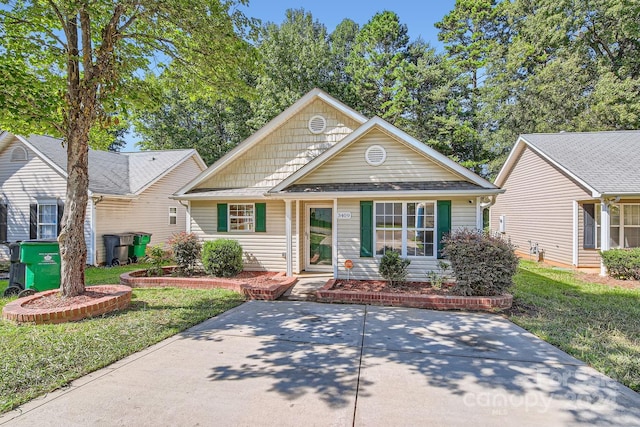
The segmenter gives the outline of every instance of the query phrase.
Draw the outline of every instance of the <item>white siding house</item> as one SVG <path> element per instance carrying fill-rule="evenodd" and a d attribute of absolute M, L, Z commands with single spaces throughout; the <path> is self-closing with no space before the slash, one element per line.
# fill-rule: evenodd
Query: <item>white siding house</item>
<path fill-rule="evenodd" d="M 186 206 L 168 197 L 204 170 L 206 166 L 195 150 L 170 150 L 133 153 L 114 153 L 90 150 L 89 157 L 89 199 L 85 221 L 85 238 L 88 250 L 88 264 L 100 264 L 105 262 L 102 235 L 132 231 L 152 233 L 152 243 L 164 243 L 172 234 L 186 229 Z M 60 140 L 50 137 L 33 135 L 27 138 L 2 131 L 0 135 L 0 241 L 11 242 L 33 239 L 54 239 L 58 236 L 60 222 L 64 209 L 66 190 L 66 151 Z M 7 259 L 9 255 L 5 246 L 0 248 L 0 258 Z"/>
<path fill-rule="evenodd" d="M 303 272 L 331 272 L 336 277 L 346 277 L 345 260 L 353 260 L 352 278 L 363 279 L 377 277 L 379 259 L 385 251 L 394 249 L 411 259 L 410 280 L 425 280 L 425 274 L 437 268 L 441 237 L 454 228 L 478 228 L 482 226 L 482 206 L 493 196 L 501 192 L 499 188 L 379 118 L 368 119 L 320 90 L 314 89 L 177 192 L 173 197 L 189 204 L 189 229 L 205 240 L 228 238 L 237 240 L 243 246 L 246 270 L 284 271 L 289 275 Z"/>

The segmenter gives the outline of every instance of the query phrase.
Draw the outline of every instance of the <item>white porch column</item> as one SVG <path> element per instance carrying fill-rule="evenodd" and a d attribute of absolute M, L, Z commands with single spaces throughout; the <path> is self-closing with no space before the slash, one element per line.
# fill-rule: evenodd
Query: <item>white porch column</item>
<path fill-rule="evenodd" d="M 601 231 L 600 236 L 600 250 L 605 251 L 610 249 L 610 213 L 609 206 L 605 200 L 603 199 L 600 204 L 601 207 L 600 224 Z M 607 271 L 601 259 L 601 269 L 600 276 L 607 276 Z"/>
<path fill-rule="evenodd" d="M 573 201 L 573 216 L 572 249 L 572 262 L 574 267 L 578 267 L 579 261 L 578 255 L 579 247 L 579 205 L 577 201 Z"/>
<path fill-rule="evenodd" d="M 332 243 L 333 273 L 334 279 L 338 279 L 338 200 L 334 198 L 333 203 L 333 222 Z"/>
<path fill-rule="evenodd" d="M 476 229 L 482 231 L 483 229 L 483 209 L 481 205 L 481 199 L 482 198 L 478 197 L 475 199 L 476 209 Z"/>
<path fill-rule="evenodd" d="M 293 266 L 292 259 L 292 207 L 291 200 L 285 199 L 285 213 L 286 221 L 285 219 L 286 243 L 286 276 L 292 276 L 292 264 Z"/>
<path fill-rule="evenodd" d="M 300 205 L 300 200 L 296 200 L 295 208 L 296 222 L 296 228 L 295 232 L 296 240 L 295 238 L 296 244 L 295 254 L 296 253 L 294 264 L 294 272 L 298 275 L 301 271 L 301 253 L 300 249 L 301 245 L 301 227 L 302 215 L 300 209 L 301 203 Z"/>

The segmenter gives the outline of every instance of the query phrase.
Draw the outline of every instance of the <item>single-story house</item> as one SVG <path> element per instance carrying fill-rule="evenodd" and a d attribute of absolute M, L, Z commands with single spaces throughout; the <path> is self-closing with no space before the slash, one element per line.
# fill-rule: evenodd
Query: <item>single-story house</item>
<path fill-rule="evenodd" d="M 188 230 L 205 240 L 224 238 L 237 240 L 243 246 L 246 270 L 284 271 L 289 275 L 305 272 L 331 272 L 334 277 L 347 278 L 346 260 L 353 261 L 350 277 L 358 279 L 377 278 L 379 258 L 392 248 L 411 260 L 409 280 L 426 280 L 425 274 L 437 268 L 441 237 L 453 228 L 482 228 L 482 207 L 492 196 L 502 192 L 499 188 L 380 118 L 367 118 L 320 90 L 315 88 L 177 192 L 173 198 L 188 203 Z"/>
<path fill-rule="evenodd" d="M 133 231 L 152 233 L 151 243 L 164 243 L 172 234 L 186 230 L 186 206 L 168 197 L 205 169 L 206 165 L 194 149 L 180 150 L 147 151 L 136 153 L 118 153 L 94 150 L 89 150 L 89 199 L 85 220 L 85 238 L 88 249 L 88 263 L 97 265 L 105 262 L 103 235 Z M 6 132 L 0 132 L 0 242 L 11 242 L 32 239 L 54 239 L 58 236 L 66 195 L 66 148 L 62 146 L 62 141 L 53 137 L 33 135 L 25 137 Z M 8 260 L 8 249 L 0 245 L 0 258 Z"/>
<path fill-rule="evenodd" d="M 507 191 L 499 196 L 490 211 L 490 223 L 492 231 L 503 235 L 514 243 L 522 254 L 542 252 L 545 260 L 559 265 L 580 268 L 601 268 L 600 250 L 612 248 L 631 248 L 640 246 L 640 131 L 566 132 L 551 134 L 526 134 L 519 137 L 494 183 Z"/>

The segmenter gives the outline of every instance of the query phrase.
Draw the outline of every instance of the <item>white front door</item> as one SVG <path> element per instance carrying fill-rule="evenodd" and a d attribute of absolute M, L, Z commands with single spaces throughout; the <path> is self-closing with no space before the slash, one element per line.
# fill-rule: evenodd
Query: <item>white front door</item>
<path fill-rule="evenodd" d="M 306 255 L 305 266 L 305 271 L 333 271 L 332 260 L 333 262 L 333 209 L 332 205 L 307 205 L 307 217 L 305 233 L 305 251 Z"/>

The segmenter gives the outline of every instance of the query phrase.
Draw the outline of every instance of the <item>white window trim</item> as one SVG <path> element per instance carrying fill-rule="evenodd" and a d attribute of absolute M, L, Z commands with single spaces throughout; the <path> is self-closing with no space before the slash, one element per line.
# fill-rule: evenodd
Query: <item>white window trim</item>
<path fill-rule="evenodd" d="M 177 225 L 177 220 L 178 208 L 176 207 L 169 207 L 168 210 L 168 225 L 173 226 L 173 225 Z M 175 218 L 175 222 L 173 224 L 171 221 L 172 218 Z M 172 210 L 175 210 L 173 213 Z"/>
<path fill-rule="evenodd" d="M 227 206 L 227 232 L 250 233 L 254 233 L 256 225 L 256 214 L 255 203 L 229 203 Z M 253 228 L 249 230 L 238 230 L 232 229 L 231 224 L 231 205 L 239 206 L 238 205 L 252 206 L 252 220 Z"/>
<path fill-rule="evenodd" d="M 438 222 L 437 213 L 437 200 L 385 200 L 383 201 L 374 201 L 373 212 L 373 250 L 375 258 L 382 258 L 383 255 L 377 254 L 377 232 L 378 228 L 376 222 L 377 205 L 380 203 L 401 203 L 402 207 L 401 250 L 401 256 L 413 260 L 433 260 L 437 259 L 438 249 L 437 226 Z M 407 221 L 407 203 L 430 203 L 434 205 L 433 250 L 433 256 L 425 256 L 407 255 L 407 236 L 408 232 Z M 422 228 L 419 230 L 425 230 L 430 231 L 430 228 Z M 417 228 L 412 228 L 413 230 Z"/>
<path fill-rule="evenodd" d="M 618 241 L 622 244 L 616 247 L 612 246 L 610 248 L 625 248 L 624 244 L 625 228 L 640 228 L 640 225 L 626 225 L 624 221 L 624 212 L 625 206 L 640 206 L 640 203 L 619 203 L 612 205 L 617 207 L 619 211 L 619 225 L 614 225 L 610 224 L 608 229 L 614 228 L 618 228 Z M 595 207 L 594 230 L 596 242 L 595 249 L 601 249 L 600 223 L 601 219 L 600 213 L 601 205 L 596 203 Z"/>
<path fill-rule="evenodd" d="M 57 236 L 58 220 L 58 200 L 41 200 L 37 202 L 36 222 L 37 240 L 46 239 L 41 234 L 40 226 L 49 226 L 53 225 L 57 231 L 54 234 L 54 240 Z M 45 206 L 43 205 L 50 206 L 55 206 L 55 213 L 54 217 L 56 222 L 50 223 L 40 223 L 40 212 L 41 206 Z"/>

